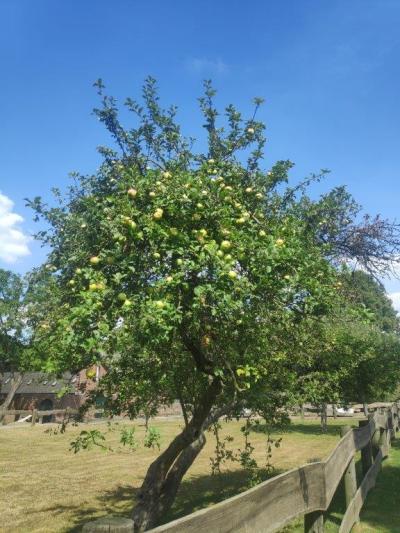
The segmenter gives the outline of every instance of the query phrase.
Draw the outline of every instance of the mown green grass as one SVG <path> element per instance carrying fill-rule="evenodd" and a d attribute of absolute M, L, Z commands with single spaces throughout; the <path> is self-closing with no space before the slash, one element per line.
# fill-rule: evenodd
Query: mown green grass
<path fill-rule="evenodd" d="M 354 528 L 354 533 L 400 533 L 400 439 L 393 441 L 389 456 L 384 462 L 382 470 L 378 476 L 375 488 L 368 494 L 366 502 L 360 516 L 361 520 L 359 524 Z"/>

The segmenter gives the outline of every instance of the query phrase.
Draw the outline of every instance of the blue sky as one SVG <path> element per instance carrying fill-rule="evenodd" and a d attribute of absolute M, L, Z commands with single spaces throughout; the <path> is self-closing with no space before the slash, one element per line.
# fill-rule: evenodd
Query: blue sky
<path fill-rule="evenodd" d="M 144 77 L 150 74 L 158 79 L 163 102 L 179 104 L 184 131 L 199 138 L 203 135 L 196 101 L 204 78 L 212 78 L 219 92 L 218 101 L 221 106 L 231 102 L 243 110 L 249 110 L 252 96 L 263 96 L 267 101 L 259 117 L 267 122 L 266 168 L 276 159 L 289 158 L 296 163 L 292 178 L 297 179 L 321 168 L 330 168 L 331 174 L 321 189 L 344 183 L 368 212 L 399 219 L 400 190 L 398 149 L 400 138 L 400 2 L 396 0 L 254 0 L 246 2 L 237 0 L 146 0 L 67 0 L 0 0 L 0 118 L 0 266 L 23 272 L 42 261 L 44 253 L 28 236 L 35 231 L 32 215 L 25 207 L 24 198 L 40 195 L 50 199 L 50 187 L 67 185 L 69 171 L 91 172 L 98 166 L 97 144 L 107 143 L 108 136 L 90 112 L 98 101 L 92 83 L 101 76 L 110 90 L 121 102 L 127 96 L 137 96 Z M 389 292 L 395 293 L 400 306 L 400 282 L 386 281 Z"/>

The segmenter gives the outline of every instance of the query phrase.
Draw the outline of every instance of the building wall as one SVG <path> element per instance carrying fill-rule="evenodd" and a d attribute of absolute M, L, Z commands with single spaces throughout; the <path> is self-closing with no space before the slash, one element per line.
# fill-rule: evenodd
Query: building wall
<path fill-rule="evenodd" d="M 73 394 L 67 394 L 59 398 L 56 394 L 49 393 L 37 394 L 18 394 L 17 392 L 9 408 L 11 410 L 28 410 L 39 409 L 41 402 L 45 400 L 50 400 L 52 403 L 52 409 L 64 409 L 68 408 L 77 409 L 83 404 L 83 398 L 81 395 Z M 4 423 L 9 423 L 15 420 L 18 420 L 19 416 L 7 415 L 4 419 Z M 5 399 L 5 395 L 0 395 L 0 403 Z M 60 417 L 55 417 L 56 420 Z"/>

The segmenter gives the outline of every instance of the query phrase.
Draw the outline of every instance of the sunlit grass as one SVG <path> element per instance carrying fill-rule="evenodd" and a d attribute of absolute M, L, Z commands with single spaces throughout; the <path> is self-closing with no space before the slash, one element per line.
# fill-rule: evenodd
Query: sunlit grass
<path fill-rule="evenodd" d="M 136 452 L 130 452 L 119 445 L 117 432 L 109 433 L 109 442 L 115 451 L 107 452 L 95 449 L 74 454 L 69 451 L 69 444 L 81 430 L 97 428 L 106 430 L 105 423 L 68 428 L 66 433 L 53 435 L 45 432 L 49 426 L 40 425 L 0 430 L 0 530 L 7 532 L 55 532 L 78 531 L 82 524 L 105 514 L 124 515 L 129 516 L 137 490 L 140 486 L 147 468 L 158 452 L 140 446 Z M 248 479 L 237 463 L 230 463 L 224 466 L 222 475 L 211 476 L 209 459 L 214 449 L 213 435 L 208 435 L 206 446 L 185 478 L 172 511 L 164 519 L 169 520 L 216 502 L 246 489 L 248 485 Z M 330 421 L 329 434 L 321 435 L 317 421 L 295 421 L 289 429 L 277 436 L 283 436 L 281 447 L 275 450 L 272 461 L 277 472 L 281 472 L 315 459 L 326 457 L 338 441 L 340 425 L 350 421 L 339 419 Z M 176 420 L 157 420 L 152 422 L 161 432 L 163 448 L 178 431 L 182 422 Z M 234 421 L 223 425 L 223 435 L 228 433 L 235 437 L 231 447 L 235 449 L 243 445 L 240 429 L 244 421 Z M 261 467 L 265 462 L 265 434 L 253 432 L 250 439 L 255 446 L 255 457 Z M 143 442 L 144 430 L 142 421 L 123 424 L 136 425 L 138 442 Z"/>

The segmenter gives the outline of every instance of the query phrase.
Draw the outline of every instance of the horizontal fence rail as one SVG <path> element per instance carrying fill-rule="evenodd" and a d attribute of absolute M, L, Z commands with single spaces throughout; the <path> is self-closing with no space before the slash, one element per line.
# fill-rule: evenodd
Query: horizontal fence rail
<path fill-rule="evenodd" d="M 1 417 L 12 416 L 17 417 L 23 417 L 15 421 L 17 423 L 19 422 L 30 421 L 33 426 L 39 421 L 40 424 L 44 417 L 61 416 L 65 418 L 73 417 L 79 415 L 79 410 L 74 408 L 63 408 L 65 409 L 60 409 L 42 410 L 34 409 L 26 410 L 28 409 L 20 410 L 13 409 L 1 410 L 0 408 L 0 413 Z M 97 409 L 90 414 L 94 416 L 101 414 L 104 414 L 104 409 Z"/>

